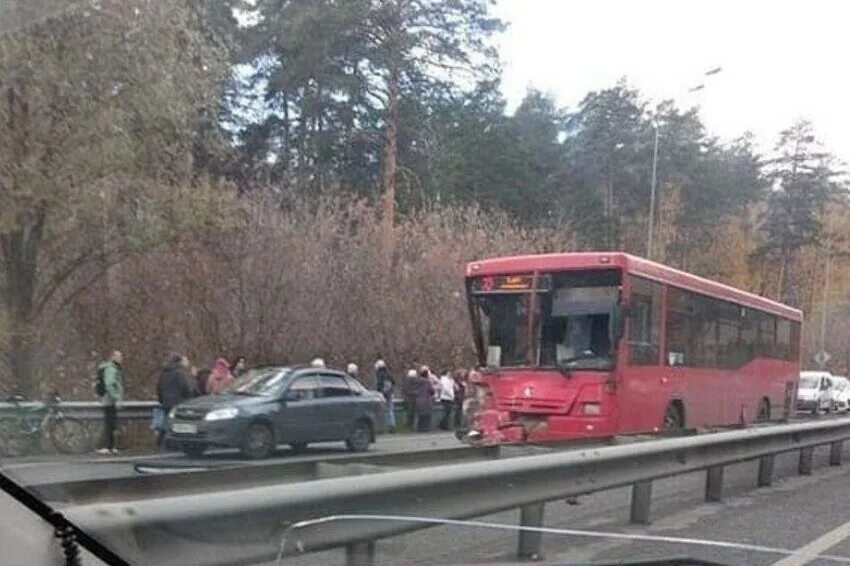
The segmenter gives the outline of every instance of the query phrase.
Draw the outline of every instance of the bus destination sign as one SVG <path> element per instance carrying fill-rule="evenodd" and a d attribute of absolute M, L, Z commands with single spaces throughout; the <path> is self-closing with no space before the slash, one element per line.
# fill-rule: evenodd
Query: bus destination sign
<path fill-rule="evenodd" d="M 480 278 L 475 281 L 475 290 L 479 292 L 520 291 L 524 291 L 531 290 L 534 286 L 534 276 L 529 273 L 524 275 L 485 276 Z"/>

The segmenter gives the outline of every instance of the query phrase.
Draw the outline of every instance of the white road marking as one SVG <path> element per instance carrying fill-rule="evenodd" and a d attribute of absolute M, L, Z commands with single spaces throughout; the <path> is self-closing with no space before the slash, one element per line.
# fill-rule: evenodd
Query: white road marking
<path fill-rule="evenodd" d="M 448 525 L 555 534 L 594 538 L 657 542 L 731 549 L 790 556 L 802 555 L 805 560 L 804 564 L 814 558 L 818 558 L 846 564 L 850 564 L 850 557 L 827 555 L 803 555 L 802 550 L 789 550 L 776 547 L 728 541 L 643 534 L 546 527 L 536 527 L 472 520 L 461 520 L 402 515 L 362 514 L 327 515 L 319 518 L 301 521 L 288 526 L 282 533 L 276 565 L 280 564 L 288 544 L 293 545 L 299 552 L 303 552 L 303 542 L 297 538 L 298 531 L 303 528 L 321 524 L 342 521 L 379 521 L 408 522 L 433 525 Z M 839 528 L 850 528 L 849 523 Z M 845 534 L 830 546 L 844 538 Z"/>
<path fill-rule="evenodd" d="M 850 520 L 796 550 L 794 555 L 786 557 L 774 563 L 772 566 L 802 566 L 819 557 L 820 554 L 832 547 L 841 542 L 850 535 Z"/>

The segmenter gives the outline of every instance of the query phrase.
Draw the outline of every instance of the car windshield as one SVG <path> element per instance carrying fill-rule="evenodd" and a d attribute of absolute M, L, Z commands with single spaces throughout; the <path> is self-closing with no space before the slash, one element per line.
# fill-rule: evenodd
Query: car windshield
<path fill-rule="evenodd" d="M 286 368 L 274 367 L 269 368 L 264 368 L 250 369 L 241 377 L 234 382 L 233 386 L 225 391 L 235 394 L 258 395 L 271 395 L 279 391 L 284 381 L 288 376 L 290 371 Z"/>
<path fill-rule="evenodd" d="M 815 376 L 801 376 L 799 383 L 799 388 L 804 389 L 814 389 L 819 386 L 820 378 Z"/>

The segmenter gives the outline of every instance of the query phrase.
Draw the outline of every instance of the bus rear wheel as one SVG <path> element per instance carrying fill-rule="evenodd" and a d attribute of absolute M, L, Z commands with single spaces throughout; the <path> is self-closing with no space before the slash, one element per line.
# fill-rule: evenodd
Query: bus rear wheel
<path fill-rule="evenodd" d="M 761 423 L 766 422 L 770 420 L 770 405 L 768 399 L 762 398 L 759 404 L 757 413 L 756 418 L 756 422 Z"/>
<path fill-rule="evenodd" d="M 684 426 L 684 420 L 681 407 L 676 403 L 670 403 L 666 408 L 662 425 L 662 431 L 666 433 L 677 432 L 681 431 Z"/>

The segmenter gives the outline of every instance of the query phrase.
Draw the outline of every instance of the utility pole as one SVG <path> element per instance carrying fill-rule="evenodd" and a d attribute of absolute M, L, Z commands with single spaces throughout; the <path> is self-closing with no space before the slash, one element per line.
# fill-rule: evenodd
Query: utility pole
<path fill-rule="evenodd" d="M 653 231 L 656 194 L 657 176 L 658 147 L 659 145 L 659 124 L 654 121 L 653 126 L 655 131 L 654 140 L 651 181 L 650 201 L 649 210 L 649 217 L 648 222 L 649 226 L 647 240 L 647 250 L 646 255 L 647 259 L 652 259 Z"/>
<path fill-rule="evenodd" d="M 829 235 L 827 240 L 826 253 L 825 279 L 824 284 L 820 338 L 820 352 L 826 353 L 826 337 L 829 303 L 829 299 L 831 283 L 831 266 L 832 262 L 831 253 L 831 235 Z M 818 357 L 818 362 L 823 370 L 828 360 L 828 356 Z M 822 358 L 823 362 L 819 362 Z"/>
<path fill-rule="evenodd" d="M 658 122 L 653 122 L 654 130 L 654 141 L 652 165 L 651 183 L 648 225 L 647 246 L 646 255 L 647 259 L 652 259 L 652 252 L 656 194 L 659 139 L 659 130 L 660 126 Z M 722 67 L 716 67 L 704 73 L 704 76 L 712 76 L 722 72 Z M 702 83 L 689 89 L 687 93 L 695 93 L 701 91 L 705 88 L 705 84 Z"/>

